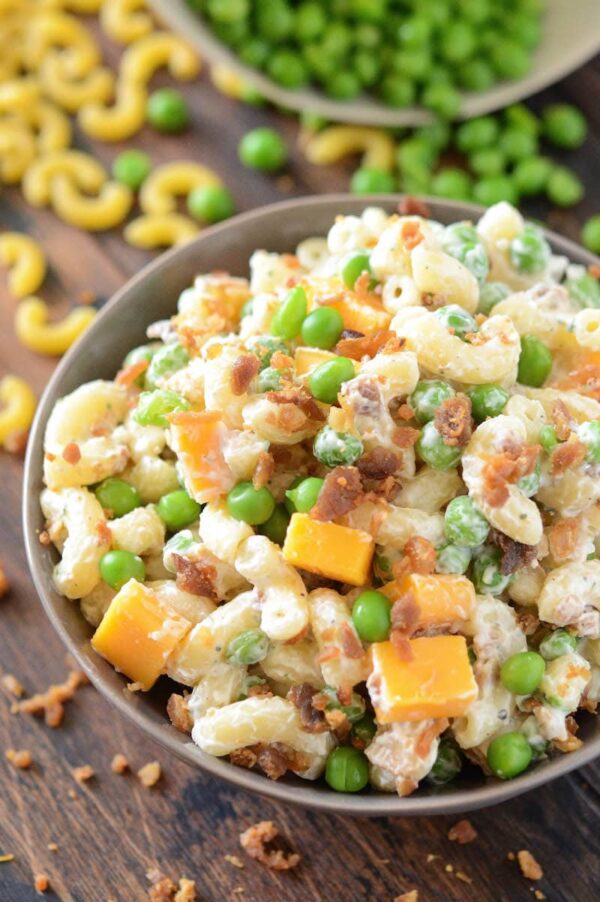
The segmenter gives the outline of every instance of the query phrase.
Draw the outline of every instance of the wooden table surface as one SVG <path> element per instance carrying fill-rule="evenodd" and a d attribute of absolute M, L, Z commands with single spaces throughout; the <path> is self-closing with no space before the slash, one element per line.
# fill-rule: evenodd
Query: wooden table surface
<path fill-rule="evenodd" d="M 230 788 L 171 758 L 120 717 L 92 687 L 86 687 L 68 704 L 63 726 L 51 731 L 41 720 L 10 714 L 10 698 L 0 692 L 0 854 L 13 853 L 14 861 L 0 865 L 0 902 L 25 902 L 36 898 L 32 875 L 44 871 L 52 886 L 46 897 L 81 902 L 138 902 L 147 897 L 147 871 L 156 866 L 173 878 L 195 878 L 200 900 L 389 900 L 411 889 L 419 889 L 419 901 L 464 900 L 516 902 L 533 898 L 533 887 L 506 854 L 528 848 L 544 867 L 544 878 L 534 886 L 553 902 L 587 902 L 599 898 L 597 851 L 600 765 L 596 764 L 505 804 L 470 816 L 479 838 L 464 847 L 448 841 L 447 831 L 456 818 L 348 820 L 290 808 Z M 291 195 L 346 189 L 350 167 L 310 168 L 295 151 L 286 179 L 278 179 L 244 170 L 237 161 L 237 141 L 249 127 L 270 122 L 283 130 L 293 147 L 296 133 L 295 121 L 271 111 L 245 108 L 217 94 L 206 78 L 184 90 L 194 111 L 193 128 L 183 136 L 164 137 L 147 130 L 130 143 L 147 148 L 156 162 L 189 157 L 215 167 L 231 188 L 241 211 Z M 43 613 L 28 574 L 19 524 L 22 461 L 6 454 L 0 457 L 0 556 L 12 589 L 0 602 L 0 673 L 14 673 L 32 694 L 66 675 L 65 652 Z M 59 222 L 49 211 L 30 209 L 17 189 L 5 189 L 0 197 L 0 227 L 27 231 L 42 243 L 49 258 L 50 274 L 40 294 L 60 311 L 86 290 L 106 299 L 153 256 L 127 246 L 117 232 L 89 236 Z M 597 175 L 600 158 L 600 69 L 596 63 L 585 68 L 538 98 L 577 101 L 592 123 L 592 135 L 582 150 L 566 157 L 585 178 L 589 195 L 575 212 L 550 215 L 553 225 L 576 238 L 579 222 L 600 209 Z M 244 857 L 237 840 L 241 830 L 262 819 L 273 819 L 304 858 L 295 872 L 277 874 Z M 54 364 L 25 350 L 15 340 L 11 326 L 15 303 L 1 283 L 0 288 L 0 373 L 22 374 L 41 392 Z M 145 790 L 134 777 L 111 774 L 110 761 L 116 752 L 124 753 L 136 767 L 158 758 L 165 774 L 159 786 Z M 30 770 L 16 771 L 2 754 L 8 747 L 30 749 L 36 763 Z M 77 145 L 94 151 L 107 165 L 121 147 L 91 144 L 78 134 Z M 83 787 L 73 782 L 71 768 L 91 764 L 97 776 Z M 240 870 L 225 859 L 228 854 L 245 858 Z M 532 206 L 529 212 L 546 216 L 547 208 Z M 461 871 L 472 883 L 456 877 Z"/>

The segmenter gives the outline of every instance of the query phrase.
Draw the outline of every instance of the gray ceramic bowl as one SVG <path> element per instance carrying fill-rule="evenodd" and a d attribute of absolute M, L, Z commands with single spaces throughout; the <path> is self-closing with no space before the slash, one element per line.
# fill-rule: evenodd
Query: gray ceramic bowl
<path fill-rule="evenodd" d="M 178 295 L 201 272 L 219 269 L 246 276 L 249 256 L 257 248 L 288 252 L 307 236 L 325 234 L 337 213 L 358 214 L 367 205 L 377 204 L 393 212 L 400 197 L 391 195 L 356 198 L 348 195 L 328 195 L 283 202 L 247 213 L 207 230 L 189 243 L 161 256 L 125 285 L 103 309 L 91 327 L 61 361 L 41 398 L 31 433 L 25 468 L 23 495 L 24 536 L 33 579 L 50 621 L 98 690 L 124 715 L 168 750 L 197 767 L 238 786 L 286 802 L 297 803 L 326 811 L 359 815 L 423 815 L 460 812 L 497 803 L 542 784 L 588 762 L 600 754 L 600 721 L 584 717 L 580 734 L 585 743 L 578 751 L 546 761 L 509 783 L 487 779 L 479 772 L 467 773 L 449 787 L 439 790 L 425 785 L 408 799 L 369 791 L 355 796 L 334 793 L 322 782 L 316 785 L 296 778 L 273 781 L 220 759 L 203 754 L 188 738 L 171 727 L 164 708 L 171 688 L 164 679 L 148 694 L 127 692 L 124 678 L 90 648 L 91 629 L 79 612 L 78 606 L 56 593 L 51 576 L 57 554 L 37 540 L 44 523 L 37 499 L 42 488 L 43 432 L 54 402 L 83 383 L 99 377 L 112 378 L 128 350 L 145 340 L 145 326 L 174 312 Z M 483 211 L 475 206 L 430 200 L 432 215 L 443 222 L 478 217 Z M 585 265 L 597 260 L 569 241 L 548 233 L 554 249 Z"/>

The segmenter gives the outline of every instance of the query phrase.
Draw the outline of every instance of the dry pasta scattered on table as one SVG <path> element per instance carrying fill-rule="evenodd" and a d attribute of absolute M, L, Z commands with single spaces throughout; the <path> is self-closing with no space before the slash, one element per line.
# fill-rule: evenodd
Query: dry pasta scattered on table
<path fill-rule="evenodd" d="M 148 326 L 149 343 L 130 351 L 114 381 L 95 380 L 57 402 L 46 429 L 42 507 L 56 552 L 54 579 L 58 591 L 76 601 L 94 629 L 93 648 L 146 691 L 165 673 L 186 688 L 169 700 L 168 715 L 203 751 L 279 779 L 286 771 L 346 793 L 372 788 L 408 796 L 423 782 L 447 784 L 468 761 L 501 779 L 513 778 L 541 759 L 579 747 L 574 714 L 595 708 L 600 695 L 600 339 L 597 312 L 600 288 L 593 272 L 554 254 L 539 229 L 504 202 L 478 220 L 443 225 L 423 215 L 393 215 L 368 207 L 361 216 L 338 216 L 326 237 L 309 238 L 287 254 L 256 250 L 249 262 L 249 279 L 218 273 L 200 276 L 181 295 L 172 319 Z"/>

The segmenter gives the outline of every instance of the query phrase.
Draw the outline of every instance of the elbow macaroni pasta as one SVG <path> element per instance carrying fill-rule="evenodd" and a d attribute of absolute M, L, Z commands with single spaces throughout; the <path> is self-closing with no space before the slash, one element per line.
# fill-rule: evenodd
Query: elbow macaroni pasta
<path fill-rule="evenodd" d="M 25 381 L 14 375 L 8 375 L 0 379 L 0 443 L 7 450 L 11 450 L 12 445 L 19 436 L 25 434 L 32 422 L 37 403 L 34 393 Z"/>
<path fill-rule="evenodd" d="M 16 232 L 5 232 L 0 234 L 0 262 L 9 268 L 8 277 L 8 283 L 10 291 L 16 298 L 20 299 L 36 292 L 44 280 L 46 272 L 46 261 L 41 247 L 28 235 Z"/>
<path fill-rule="evenodd" d="M 87 306 L 75 307 L 58 322 L 48 322 L 49 310 L 45 302 L 36 297 L 27 297 L 19 305 L 15 314 L 15 331 L 22 344 L 29 349 L 50 356 L 61 356 L 88 327 L 95 317 L 97 311 Z"/>

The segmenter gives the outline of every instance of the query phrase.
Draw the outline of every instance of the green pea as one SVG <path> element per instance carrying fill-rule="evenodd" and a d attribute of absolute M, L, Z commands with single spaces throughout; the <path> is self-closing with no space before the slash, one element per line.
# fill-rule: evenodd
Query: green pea
<path fill-rule="evenodd" d="M 514 80 L 523 78 L 528 72 L 531 66 L 531 56 L 529 52 L 515 41 L 508 38 L 500 38 L 491 48 L 490 56 L 491 62 L 497 74 L 502 78 Z"/>
<path fill-rule="evenodd" d="M 308 477 L 303 479 L 293 488 L 288 489 L 285 494 L 286 497 L 290 502 L 294 511 L 305 513 L 309 512 L 315 505 L 321 490 L 324 484 L 324 479 L 317 477 Z"/>
<path fill-rule="evenodd" d="M 279 339 L 271 336 L 256 336 L 247 340 L 247 348 L 259 358 L 261 365 L 261 371 L 270 366 L 272 356 L 277 352 L 287 354 L 288 349 L 285 343 Z"/>
<path fill-rule="evenodd" d="M 496 144 L 499 136 L 499 127 L 498 122 L 493 116 L 485 116 L 468 120 L 460 125 L 457 129 L 455 135 L 456 146 L 464 153 L 472 153 L 473 151 L 491 147 Z"/>
<path fill-rule="evenodd" d="M 455 779 L 462 769 L 462 759 L 458 750 L 453 744 L 446 740 L 441 740 L 438 749 L 436 759 L 427 777 L 428 782 L 437 785 L 443 785 Z"/>
<path fill-rule="evenodd" d="M 541 124 L 539 120 L 536 116 L 525 104 L 519 103 L 507 107 L 504 111 L 504 117 L 507 124 L 514 126 L 523 131 L 528 131 L 535 135 L 539 135 L 541 128 Z"/>
<path fill-rule="evenodd" d="M 350 183 L 350 189 L 352 193 L 357 194 L 386 193 L 393 193 L 396 186 L 394 176 L 389 172 L 383 169 L 372 167 L 361 167 L 353 173 Z"/>
<path fill-rule="evenodd" d="M 549 376 L 552 368 L 552 355 L 550 351 L 536 336 L 530 335 L 521 336 L 521 351 L 518 366 L 518 380 L 521 384 L 533 387 L 541 387 Z"/>
<path fill-rule="evenodd" d="M 462 200 L 470 200 L 472 191 L 472 182 L 468 173 L 461 169 L 451 167 L 447 167 L 434 175 L 431 181 L 431 191 L 433 195 L 449 199 Z"/>
<path fill-rule="evenodd" d="M 476 47 L 476 35 L 473 28 L 469 23 L 462 21 L 458 17 L 453 21 L 451 21 L 440 36 L 440 51 L 443 58 L 453 65 L 464 61 L 472 55 Z"/>
<path fill-rule="evenodd" d="M 486 757 L 489 766 L 494 775 L 502 779 L 512 779 L 527 769 L 532 759 L 532 750 L 525 736 L 521 733 L 513 731 L 502 734 L 494 738 L 488 748 Z"/>
<path fill-rule="evenodd" d="M 503 132 L 500 137 L 498 146 L 505 156 L 507 160 L 516 161 L 533 157 L 538 151 L 538 141 L 536 136 L 527 130 L 522 130 L 517 127 L 509 126 Z"/>
<path fill-rule="evenodd" d="M 449 305 L 436 309 L 434 315 L 443 323 L 446 328 L 464 341 L 469 333 L 477 332 L 478 329 L 476 321 L 472 315 L 458 305 Z"/>
<path fill-rule="evenodd" d="M 346 255 L 340 263 L 340 273 L 345 285 L 349 288 L 353 288 L 358 278 L 365 272 L 371 274 L 370 259 L 369 254 L 364 251 L 353 251 Z"/>
<path fill-rule="evenodd" d="M 361 90 L 361 82 L 357 74 L 347 70 L 343 70 L 338 72 L 334 72 L 326 82 L 325 87 L 326 93 L 338 100 L 346 101 L 351 100 L 357 96 Z"/>
<path fill-rule="evenodd" d="M 119 550 L 108 552 L 101 557 L 99 566 L 102 579 L 112 588 L 119 591 L 131 578 L 143 583 L 145 577 L 145 567 L 142 558 L 128 551 Z"/>
<path fill-rule="evenodd" d="M 337 792 L 357 792 L 365 788 L 369 781 L 369 771 L 367 758 L 361 751 L 349 746 L 339 746 L 330 753 L 326 761 L 325 778 L 329 786 Z"/>
<path fill-rule="evenodd" d="M 263 660 L 267 655 L 269 648 L 269 638 L 261 629 L 249 629 L 239 634 L 228 643 L 225 654 L 226 658 L 233 663 L 242 666 L 247 666 L 255 664 Z"/>
<path fill-rule="evenodd" d="M 226 186 L 211 185 L 201 187 L 196 187 L 189 194 L 187 200 L 187 206 L 190 213 L 194 218 L 210 224 L 219 222 L 232 216 L 235 209 L 233 198 Z"/>
<path fill-rule="evenodd" d="M 539 653 L 546 661 L 550 661 L 562 656 L 576 651 L 577 645 L 577 638 L 566 630 L 560 628 L 555 630 L 543 639 L 539 646 Z"/>
<path fill-rule="evenodd" d="M 318 460 L 325 465 L 332 468 L 341 465 L 352 465 L 363 453 L 364 448 L 361 439 L 349 433 L 337 432 L 326 425 L 316 436 L 313 446 L 313 453 Z"/>
<path fill-rule="evenodd" d="M 434 419 L 437 410 L 443 402 L 455 396 L 454 389 L 447 383 L 441 380 L 422 380 L 417 385 L 409 398 L 409 405 L 414 412 L 416 420 L 422 425 Z"/>
<path fill-rule="evenodd" d="M 286 162 L 288 155 L 286 145 L 279 133 L 273 129 L 265 127 L 260 127 L 247 132 L 240 141 L 238 148 L 238 154 L 241 162 L 249 168 L 267 172 L 274 172 L 282 168 Z"/>
<path fill-rule="evenodd" d="M 177 411 L 189 410 L 190 406 L 186 399 L 176 393 L 169 390 L 144 391 L 139 396 L 137 405 L 133 411 L 133 419 L 142 426 L 158 426 L 165 427 L 169 426 L 168 414 Z"/>
<path fill-rule="evenodd" d="M 450 120 L 454 119 L 460 111 L 461 103 L 461 97 L 459 93 L 451 84 L 441 83 L 430 83 L 422 93 L 421 100 L 424 106 L 442 118 Z"/>
<path fill-rule="evenodd" d="M 466 572 L 471 561 L 471 552 L 470 548 L 464 546 L 453 544 L 448 544 L 436 550 L 436 572 L 441 573 L 463 574 Z"/>
<path fill-rule="evenodd" d="M 298 39 L 302 42 L 310 41 L 320 36 L 326 27 L 327 21 L 326 14 L 320 3 L 315 0 L 307 0 L 298 6 L 295 16 L 294 29 Z"/>
<path fill-rule="evenodd" d="M 477 385 L 467 391 L 467 394 L 471 401 L 473 418 L 479 423 L 484 421 L 489 417 L 494 417 L 501 414 L 510 397 L 509 392 L 499 385 L 491 383 Z"/>
<path fill-rule="evenodd" d="M 284 504 L 277 504 L 268 520 L 258 527 L 259 534 L 264 535 L 276 544 L 283 545 L 285 538 L 290 517 Z"/>
<path fill-rule="evenodd" d="M 541 194 L 546 188 L 553 166 L 552 161 L 545 157 L 537 156 L 533 156 L 528 159 L 522 159 L 518 161 L 513 171 L 512 176 L 519 193 L 523 196 L 533 196 Z"/>
<path fill-rule="evenodd" d="M 505 590 L 511 581 L 512 577 L 501 572 L 501 551 L 495 546 L 488 545 L 483 547 L 476 553 L 473 565 L 473 582 L 478 593 L 483 594 L 499 595 Z"/>
<path fill-rule="evenodd" d="M 548 454 L 550 454 L 558 444 L 558 440 L 555 428 L 552 424 L 546 424 L 539 430 L 538 440 L 544 451 Z"/>
<path fill-rule="evenodd" d="M 511 241 L 509 248 L 509 256 L 512 264 L 518 271 L 526 273 L 536 273 L 544 271 L 548 266 L 551 255 L 551 249 L 548 243 L 536 226 L 527 223 L 522 233 Z"/>
<path fill-rule="evenodd" d="M 265 523 L 273 514 L 275 507 L 275 502 L 271 492 L 265 487 L 256 490 L 250 481 L 242 481 L 231 489 L 227 497 L 227 507 L 229 512 L 235 519 L 243 521 L 251 525 L 259 525 Z"/>
<path fill-rule="evenodd" d="M 283 371 L 274 368 L 269 366 L 259 372 L 257 388 L 260 393 L 264 393 L 270 391 L 277 391 L 281 389 Z"/>
<path fill-rule="evenodd" d="M 361 22 L 354 25 L 354 41 L 357 47 L 372 50 L 378 47 L 382 41 L 382 37 L 380 29 L 376 25 L 369 22 L 365 23 Z"/>
<path fill-rule="evenodd" d="M 505 688 L 516 695 L 531 695 L 536 691 L 540 684 L 545 671 L 545 661 L 541 655 L 533 651 L 527 651 L 511 655 L 501 666 L 500 675 L 501 681 Z"/>
<path fill-rule="evenodd" d="M 133 486 L 121 479 L 114 477 L 109 477 L 101 482 L 95 489 L 95 494 L 103 509 L 110 512 L 110 518 L 116 518 L 122 517 L 142 504 L 139 494 Z"/>
<path fill-rule="evenodd" d="M 584 225 L 581 234 L 581 238 L 583 245 L 596 254 L 600 254 L 600 214 L 598 214 L 589 218 Z"/>
<path fill-rule="evenodd" d="M 600 308 L 600 281 L 588 273 L 584 274 L 576 278 L 567 279 L 564 284 L 568 291 L 570 296 L 583 308 Z"/>
<path fill-rule="evenodd" d="M 350 723 L 359 722 L 364 715 L 366 707 L 364 700 L 357 692 L 352 693 L 350 705 L 342 705 L 335 688 L 328 686 L 321 690 L 322 694 L 330 699 L 325 710 L 341 710 L 346 716 Z"/>
<path fill-rule="evenodd" d="M 465 90 L 477 92 L 482 92 L 487 90 L 493 85 L 496 80 L 493 68 L 487 60 L 480 57 L 476 57 L 463 63 L 458 69 L 457 75 L 459 83 Z"/>
<path fill-rule="evenodd" d="M 429 422 L 425 425 L 415 446 L 419 458 L 434 469 L 446 470 L 454 467 L 458 464 L 462 452 L 460 448 L 449 446 L 445 444 L 441 435 L 433 422 Z"/>
<path fill-rule="evenodd" d="M 415 86 L 412 80 L 401 74 L 390 73 L 383 78 L 379 85 L 379 92 L 384 103 L 395 108 L 403 108 L 411 105 L 415 98 Z"/>
<path fill-rule="evenodd" d="M 441 120 L 438 120 L 415 130 L 414 137 L 428 145 L 438 152 L 446 148 L 450 140 L 451 129 L 448 123 Z"/>
<path fill-rule="evenodd" d="M 482 177 L 502 175 L 506 164 L 506 160 L 504 155 L 501 150 L 496 147 L 489 147 L 473 152 L 469 157 L 469 164 L 472 171 L 477 175 Z"/>
<path fill-rule="evenodd" d="M 545 107 L 542 116 L 542 125 L 545 137 L 556 146 L 566 149 L 575 149 L 581 146 L 585 140 L 588 131 L 586 119 L 579 109 L 569 104 L 553 104 Z"/>
<path fill-rule="evenodd" d="M 233 23 L 245 18 L 249 12 L 249 4 L 248 0 L 230 0 L 226 3 L 221 2 L 221 0 L 207 0 L 207 11 L 210 16 L 217 21 L 225 23 Z"/>
<path fill-rule="evenodd" d="M 503 201 L 516 205 L 518 201 L 518 194 L 515 186 L 509 176 L 503 175 L 489 176 L 476 181 L 473 187 L 473 199 L 484 206 L 491 206 Z"/>
<path fill-rule="evenodd" d="M 248 65 L 255 68 L 260 68 L 264 66 L 269 57 L 271 51 L 271 47 L 269 43 L 259 37 L 253 37 L 247 39 L 238 49 L 239 58 Z"/>
<path fill-rule="evenodd" d="M 486 250 L 475 229 L 471 223 L 464 222 L 451 224 L 445 230 L 442 244 L 445 251 L 464 264 L 480 283 L 484 283 L 489 271 L 489 263 Z M 476 323 L 474 328 L 466 331 L 477 331 Z M 446 310 L 450 308 L 440 308 Z"/>
<path fill-rule="evenodd" d="M 163 558 L 166 559 L 174 552 L 182 554 L 190 550 L 197 542 L 190 529 L 184 529 L 174 534 L 165 544 L 163 550 Z"/>
<path fill-rule="evenodd" d="M 185 99 L 179 91 L 171 88 L 162 88 L 152 93 L 148 99 L 146 107 L 146 116 L 149 123 L 158 131 L 168 133 L 179 132 L 186 128 L 190 121 L 190 114 Z"/>
<path fill-rule="evenodd" d="M 368 590 L 361 593 L 355 601 L 352 610 L 352 619 L 357 632 L 363 642 L 379 642 L 384 641 L 388 638 L 391 627 L 391 601 L 383 594 L 375 590 Z"/>
<path fill-rule="evenodd" d="M 292 340 L 299 334 L 302 324 L 307 314 L 307 299 L 305 289 L 300 285 L 295 285 L 289 292 L 276 311 L 271 322 L 271 330 L 273 334 L 286 340 Z"/>
<path fill-rule="evenodd" d="M 459 545 L 470 547 L 476 547 L 482 545 L 487 538 L 490 528 L 490 524 L 468 495 L 463 495 L 452 499 L 447 506 L 444 517 L 444 532 L 449 542 Z"/>
<path fill-rule="evenodd" d="M 152 162 L 149 156 L 142 151 L 131 148 L 120 153 L 113 162 L 112 167 L 112 173 L 115 179 L 125 185 L 134 191 L 138 190 L 149 175 L 152 170 Z"/>
<path fill-rule="evenodd" d="M 184 347 L 178 343 L 171 343 L 165 345 L 157 350 L 152 357 L 148 368 L 145 375 L 145 386 L 149 389 L 155 388 L 160 380 L 164 379 L 186 366 L 190 361 L 190 356 Z"/>
<path fill-rule="evenodd" d="M 200 505 L 192 498 L 188 494 L 185 490 L 181 489 L 162 496 L 159 500 L 156 506 L 157 512 L 167 527 L 172 532 L 178 531 L 198 519 L 201 509 Z"/>
<path fill-rule="evenodd" d="M 255 10 L 256 26 L 259 34 L 264 38 L 275 43 L 281 43 L 293 33 L 295 22 L 293 11 L 284 0 L 269 0 L 269 3 L 258 3 Z"/>
<path fill-rule="evenodd" d="M 313 310 L 302 323 L 301 336 L 303 343 L 308 346 L 324 349 L 329 349 L 335 346 L 339 339 L 344 328 L 343 316 L 335 308 L 328 306 L 322 306 Z"/>
<path fill-rule="evenodd" d="M 427 44 L 431 34 L 432 28 L 432 23 L 425 17 L 413 16 L 403 20 L 398 30 L 398 37 L 400 42 L 405 45 L 411 47 L 421 47 Z"/>
<path fill-rule="evenodd" d="M 504 284 L 499 282 L 487 282 L 480 288 L 479 304 L 478 311 L 489 316 L 494 306 L 501 301 L 510 296 L 512 292 L 510 288 Z"/>
<path fill-rule="evenodd" d="M 596 465 L 600 464 L 600 420 L 595 420 L 582 423 L 577 430 L 579 440 L 585 444 L 588 450 L 586 457 L 586 461 L 592 465 Z"/>
<path fill-rule="evenodd" d="M 525 495 L 528 497 L 533 497 L 539 491 L 541 484 L 541 466 L 539 460 L 537 460 L 534 469 L 529 473 L 519 479 L 516 483 L 517 488 Z"/>
<path fill-rule="evenodd" d="M 320 131 L 328 125 L 328 120 L 318 114 L 308 110 L 305 110 L 300 113 L 300 123 L 302 128 L 315 133 Z"/>
<path fill-rule="evenodd" d="M 355 748 L 359 745 L 363 748 L 367 747 L 373 739 L 376 733 L 377 728 L 372 715 L 366 714 L 352 725 L 351 739 L 356 742 Z"/>
<path fill-rule="evenodd" d="M 303 87 L 306 83 L 308 79 L 308 70 L 301 56 L 297 53 L 288 49 L 283 48 L 272 53 L 267 63 L 267 71 L 271 78 L 278 84 L 288 89 L 294 90 Z"/>
<path fill-rule="evenodd" d="M 552 171 L 548 179 L 546 187 L 546 192 L 549 200 L 556 205 L 562 207 L 570 207 L 576 205 L 584 196 L 585 190 L 582 182 L 574 172 L 566 167 L 556 166 Z"/>
<path fill-rule="evenodd" d="M 320 365 L 309 375 L 307 383 L 311 394 L 319 401 L 329 404 L 334 404 L 337 400 L 342 384 L 354 378 L 355 374 L 354 362 L 348 358 L 339 356 Z"/>
<path fill-rule="evenodd" d="M 431 63 L 431 52 L 427 47 L 413 48 L 405 48 L 396 53 L 393 62 L 394 71 L 411 79 L 420 80 L 424 79 L 428 74 Z"/>

